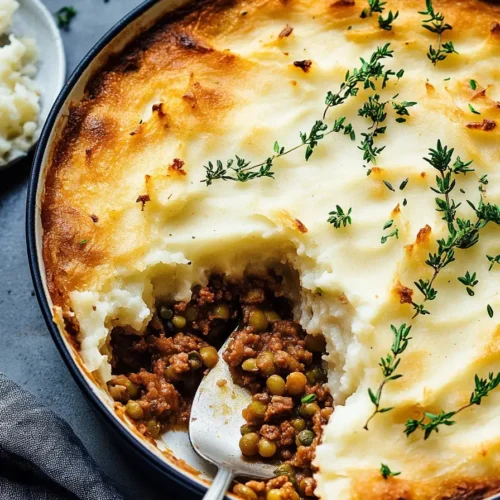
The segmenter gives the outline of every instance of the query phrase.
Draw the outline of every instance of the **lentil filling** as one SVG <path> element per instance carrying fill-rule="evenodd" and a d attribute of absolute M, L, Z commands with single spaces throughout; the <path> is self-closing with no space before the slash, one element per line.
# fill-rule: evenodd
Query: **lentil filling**
<path fill-rule="evenodd" d="M 222 357 L 228 365 L 235 383 L 248 389 L 252 395 L 252 401 L 243 412 L 244 423 L 241 428 L 240 448 L 244 456 L 255 456 L 277 463 L 276 477 L 266 482 L 255 481 L 237 482 L 232 491 L 245 500 L 295 500 L 314 496 L 313 461 L 316 446 L 321 439 L 322 429 L 333 411 L 333 401 L 326 385 L 327 375 L 322 359 L 325 349 L 325 339 L 320 335 L 307 335 L 292 317 L 291 304 L 284 294 L 282 278 L 271 271 L 265 275 L 246 277 L 239 285 L 219 276 L 212 276 L 207 286 L 193 288 L 191 302 L 162 302 L 157 304 L 156 312 L 143 335 L 121 327 L 113 328 L 110 344 L 110 359 L 113 375 L 108 387 L 110 395 L 135 423 L 138 431 L 154 439 L 173 426 L 187 426 L 193 397 L 203 375 L 219 361 L 218 349 L 230 333 L 239 325 Z"/>

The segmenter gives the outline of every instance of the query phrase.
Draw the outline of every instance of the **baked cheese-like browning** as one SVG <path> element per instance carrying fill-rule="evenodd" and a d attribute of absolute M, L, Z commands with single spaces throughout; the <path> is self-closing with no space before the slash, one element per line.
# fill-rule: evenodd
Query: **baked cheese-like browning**
<path fill-rule="evenodd" d="M 489 261 L 500 253 L 500 228 L 494 222 L 481 229 L 479 240 L 467 250 L 455 249 L 455 260 L 441 270 L 432 284 L 439 294 L 424 304 L 429 313 L 412 317 L 423 296 L 414 283 L 433 276 L 426 259 L 450 233 L 436 202 L 436 169 L 424 159 L 440 140 L 475 171 L 457 175 L 451 196 L 459 206 L 457 216 L 474 220 L 475 214 L 467 202 L 500 203 L 500 6 L 497 2 L 436 0 L 434 7 L 454 29 L 443 32 L 442 43 L 452 41 L 455 51 L 433 65 L 427 56 L 430 46 L 437 47 L 439 36 L 423 28 L 425 1 L 388 1 L 382 16 L 399 11 L 390 31 L 379 26 L 378 15 L 359 16 L 368 4 L 359 0 L 225 0 L 197 4 L 166 17 L 117 56 L 89 83 L 82 101 L 73 103 L 65 126 L 51 151 L 42 209 L 43 251 L 50 293 L 58 312 L 65 315 L 67 329 L 77 335 L 84 365 L 106 382 L 111 372 L 106 351 L 110 329 L 121 324 L 144 332 L 158 298 L 189 300 L 192 284 L 205 284 L 212 270 L 240 277 L 248 265 L 289 265 L 299 273 L 301 290 L 296 315 L 308 333 L 324 332 L 328 343 L 329 382 L 336 406 L 316 455 L 318 496 L 327 499 L 407 499 L 482 498 L 500 489 L 500 390 L 492 390 L 481 402 L 453 416 L 454 425 L 442 426 L 425 440 L 422 429 L 405 436 L 406 420 L 457 409 L 469 403 L 476 373 L 481 379 L 500 370 L 500 264 Z M 288 149 L 300 144 L 299 132 L 307 132 L 323 115 L 327 91 L 337 92 L 347 73 L 389 42 L 393 55 L 383 60 L 384 68 L 405 74 L 360 91 L 326 113 L 328 127 L 341 117 L 354 127 L 355 140 L 340 132 L 323 137 L 307 162 L 302 148 L 274 160 L 273 175 L 244 182 L 218 179 L 207 187 L 205 166 L 237 156 L 257 164 L 272 154 L 274 142 Z M 383 379 L 379 362 L 390 350 L 394 337 L 390 326 L 411 325 L 411 338 L 397 369 L 403 376 L 384 385 L 380 407 L 394 409 L 377 415 L 364 427 L 374 408 L 367 389 L 375 390 Z M 381 150 L 372 164 L 358 147 L 373 123 L 357 111 L 377 93 L 381 100 L 413 103 L 403 124 L 390 103 L 386 108 L 385 131 L 373 139 Z M 339 220 L 338 206 L 351 221 L 328 223 L 329 214 Z M 458 279 L 468 272 L 477 274 L 468 288 Z M 382 477 L 381 463 L 402 474 Z"/>

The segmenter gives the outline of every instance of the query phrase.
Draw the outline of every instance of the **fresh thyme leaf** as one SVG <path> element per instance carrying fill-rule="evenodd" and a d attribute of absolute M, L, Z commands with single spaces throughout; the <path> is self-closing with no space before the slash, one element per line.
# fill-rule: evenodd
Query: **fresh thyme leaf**
<path fill-rule="evenodd" d="M 469 82 L 470 86 L 472 90 L 476 90 L 477 86 L 477 82 L 474 80 L 472 78 Z"/>
<path fill-rule="evenodd" d="M 360 57 L 361 66 L 351 71 L 347 71 L 344 80 L 341 84 L 337 94 L 329 91 L 325 99 L 326 107 L 323 114 L 323 119 L 325 119 L 328 110 L 345 102 L 349 97 L 357 95 L 360 88 L 375 90 L 375 81 L 382 79 L 382 88 L 385 88 L 389 79 L 395 76 L 399 79 L 403 76 L 403 69 L 396 74 L 393 70 L 385 70 L 384 64 L 380 61 L 384 59 L 393 57 L 393 51 L 389 49 L 391 43 L 387 43 L 382 47 L 377 48 L 368 61 Z"/>
<path fill-rule="evenodd" d="M 376 147 L 374 143 L 374 138 L 380 134 L 384 134 L 386 130 L 386 126 L 380 127 L 379 124 L 385 121 L 387 114 L 385 111 L 386 102 L 379 102 L 380 97 L 377 93 L 368 98 L 368 101 L 363 104 L 363 107 L 358 110 L 358 115 L 369 119 L 373 122 L 369 129 L 371 132 L 361 133 L 362 138 L 361 145 L 357 148 L 363 151 L 363 160 L 367 162 L 376 164 L 376 158 L 386 147 Z"/>
<path fill-rule="evenodd" d="M 500 254 L 496 256 L 492 256 L 488 255 L 486 256 L 489 262 L 490 262 L 489 270 L 490 272 L 494 265 L 495 264 L 500 264 Z"/>
<path fill-rule="evenodd" d="M 393 100 L 398 96 L 394 96 L 392 100 L 380 102 L 380 94 L 373 94 L 368 99 L 358 111 L 358 115 L 373 121 L 367 132 L 361 134 L 362 138 L 361 145 L 357 148 L 363 151 L 363 160 L 369 163 L 376 164 L 376 158 L 386 147 L 375 147 L 374 140 L 378 135 L 385 134 L 387 126 L 379 126 L 387 119 L 387 113 L 385 109 L 388 103 L 391 103 L 394 109 L 399 117 L 395 120 L 399 123 L 403 123 L 407 120 L 402 115 L 409 116 L 408 108 L 418 103 L 403 101 L 399 103 Z"/>
<path fill-rule="evenodd" d="M 387 31 L 391 31 L 393 26 L 392 25 L 393 22 L 397 19 L 399 15 L 399 11 L 396 11 L 395 15 L 392 11 L 389 11 L 386 18 L 385 18 L 381 15 L 379 16 L 378 21 L 379 27 L 383 30 Z"/>
<path fill-rule="evenodd" d="M 360 16 L 361 18 L 365 18 L 372 15 L 374 13 L 382 13 L 387 2 L 383 2 L 380 0 L 368 0 L 368 7 L 364 9 L 363 10 Z"/>
<path fill-rule="evenodd" d="M 326 124 L 320 120 L 317 120 L 311 129 L 310 134 L 300 132 L 300 137 L 303 145 L 307 145 L 305 156 L 305 160 L 308 161 L 318 143 L 324 137 L 324 133 L 328 128 Z"/>
<path fill-rule="evenodd" d="M 434 10 L 432 0 L 426 0 L 426 10 L 419 13 L 429 18 L 422 21 L 422 27 L 433 33 L 438 35 L 437 46 L 435 49 L 431 44 L 427 56 L 434 65 L 439 61 L 446 59 L 447 55 L 457 53 L 451 41 L 449 42 L 442 43 L 442 34 L 448 30 L 452 30 L 452 26 L 449 24 L 444 22 L 444 15 Z"/>
<path fill-rule="evenodd" d="M 403 123 L 407 120 L 402 116 L 409 116 L 409 113 L 407 108 L 410 107 L 417 105 L 417 102 L 411 102 L 403 101 L 399 103 L 392 101 L 392 104 L 394 109 L 399 116 L 400 117 L 395 120 L 399 123 Z"/>
<path fill-rule="evenodd" d="M 399 231 L 396 227 L 392 232 L 387 235 L 381 237 L 381 244 L 385 244 L 389 238 L 394 237 L 397 239 L 399 238 Z"/>
<path fill-rule="evenodd" d="M 446 412 L 443 409 L 439 414 L 425 413 L 420 420 L 408 419 L 405 425 L 404 433 L 408 436 L 420 429 L 424 431 L 424 440 L 428 439 L 432 432 L 438 433 L 440 425 L 450 426 L 456 423 L 452 418 L 462 411 L 474 405 L 480 405 L 483 398 L 488 396 L 490 392 L 496 388 L 500 383 L 500 372 L 495 377 L 493 373 L 489 373 L 488 379 L 479 378 L 477 374 L 474 376 L 475 386 L 468 403 L 454 411 Z"/>
<path fill-rule="evenodd" d="M 398 328 L 391 324 L 391 330 L 393 334 L 393 341 L 390 352 L 385 357 L 380 359 L 379 365 L 384 378 L 375 392 L 368 388 L 368 393 L 371 401 L 375 408 L 365 424 L 364 429 L 368 430 L 368 426 L 371 420 L 379 413 L 385 413 L 393 409 L 391 408 L 381 408 L 380 403 L 383 390 L 386 384 L 391 381 L 401 378 L 404 375 L 395 373 L 401 361 L 401 355 L 406 349 L 411 338 L 409 335 L 412 327 L 403 324 Z"/>
<path fill-rule="evenodd" d="M 84 239 L 80 241 L 80 245 L 84 245 L 89 241 L 86 239 Z"/>
<path fill-rule="evenodd" d="M 301 403 L 304 404 L 310 403 L 316 400 L 316 395 L 314 394 L 309 394 L 301 398 Z"/>
<path fill-rule="evenodd" d="M 480 178 L 478 182 L 484 185 L 487 185 L 489 182 L 487 178 L 487 174 L 484 175 Z"/>
<path fill-rule="evenodd" d="M 399 188 L 400 190 L 404 190 L 409 181 L 409 178 L 407 178 L 400 184 Z"/>
<path fill-rule="evenodd" d="M 471 275 L 468 270 L 463 277 L 459 277 L 457 278 L 459 282 L 466 286 L 466 290 L 467 292 L 470 296 L 474 296 L 475 294 L 472 288 L 478 284 L 478 280 L 476 278 L 476 274 L 475 272 Z"/>
<path fill-rule="evenodd" d="M 394 472 L 390 470 L 389 466 L 386 466 L 388 465 L 382 463 L 380 468 L 380 472 L 383 478 L 386 479 L 389 477 L 392 477 L 397 476 L 401 474 L 401 472 Z"/>
<path fill-rule="evenodd" d="M 348 209 L 346 214 L 343 209 L 338 205 L 336 205 L 336 211 L 329 212 L 329 217 L 326 221 L 330 223 L 337 229 L 341 227 L 341 226 L 345 227 L 349 224 L 352 224 L 351 214 L 352 208 Z"/>
<path fill-rule="evenodd" d="M 406 206 L 407 204 L 407 202 L 406 197 L 403 201 L 403 206 Z"/>
<path fill-rule="evenodd" d="M 471 112 L 474 114 L 480 115 L 481 113 L 476 110 L 475 109 L 469 102 L 468 106 Z"/>
<path fill-rule="evenodd" d="M 487 308 L 487 312 L 489 317 L 492 318 L 494 314 L 493 308 L 488 303 Z"/>
<path fill-rule="evenodd" d="M 383 182 L 387 188 L 391 191 L 395 192 L 395 190 L 392 185 L 392 184 L 385 180 L 383 180 Z"/>
<path fill-rule="evenodd" d="M 65 6 L 56 11 L 55 16 L 57 21 L 58 27 L 67 31 L 71 23 L 72 19 L 76 16 L 77 12 L 75 8 L 71 6 Z"/>
<path fill-rule="evenodd" d="M 394 237 L 398 239 L 399 232 L 397 228 L 395 228 L 392 232 L 388 234 L 381 237 L 381 244 L 385 244 L 389 238 Z M 383 229 L 384 230 L 391 228 L 393 225 L 394 221 L 395 220 L 391 219 L 384 224 Z"/>

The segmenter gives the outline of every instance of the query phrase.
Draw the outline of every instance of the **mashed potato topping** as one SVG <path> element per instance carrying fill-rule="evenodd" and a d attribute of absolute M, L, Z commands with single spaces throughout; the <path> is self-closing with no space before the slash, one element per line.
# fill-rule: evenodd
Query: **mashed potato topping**
<path fill-rule="evenodd" d="M 406 437 L 405 421 L 467 405 L 477 376 L 499 371 L 500 267 L 487 259 L 500 253 L 500 228 L 494 222 L 481 229 L 478 243 L 465 250 L 456 249 L 454 262 L 445 267 L 433 282 L 438 296 L 425 304 L 430 314 L 414 316 L 414 303 L 424 300 L 414 282 L 433 277 L 427 256 L 437 251 L 437 240 L 448 236 L 448 227 L 436 205 L 436 170 L 424 159 L 439 142 L 455 149 L 452 160 L 472 161 L 473 172 L 453 175 L 456 183 L 451 196 L 458 205 L 458 216 L 474 220 L 475 214 L 467 202 L 500 203 L 500 6 L 479 1 L 433 2 L 454 28 L 442 40 L 453 40 L 457 52 L 434 66 L 425 55 L 438 38 L 422 28 L 423 1 L 388 2 L 386 10 L 400 11 L 391 31 L 380 30 L 376 16 L 361 19 L 362 1 L 317 2 L 272 0 L 226 6 L 216 2 L 162 24 L 90 85 L 86 99 L 74 107 L 53 156 L 44 198 L 44 253 L 52 299 L 70 324 L 77 325 L 84 364 L 107 381 L 111 374 L 104 347 L 111 327 L 126 324 L 141 332 L 149 320 L 157 297 L 188 301 L 192 283 L 206 284 L 208 271 L 217 270 L 239 277 L 248 265 L 288 265 L 300 275 L 296 315 L 309 333 L 325 333 L 328 343 L 329 381 L 336 406 L 316 455 L 318 496 L 329 499 L 382 498 L 450 498 L 465 490 L 488 492 L 500 488 L 500 390 L 495 391 L 425 440 L 421 429 Z M 374 139 L 381 150 L 376 165 L 367 162 L 358 146 L 372 123 L 357 112 L 375 91 L 366 88 L 326 114 L 328 125 L 344 115 L 357 134 L 354 141 L 339 132 L 323 138 L 307 162 L 302 148 L 274 161 L 274 177 L 241 182 L 217 180 L 207 187 L 203 165 L 237 155 L 258 164 L 272 154 L 274 141 L 289 149 L 300 142 L 299 132 L 307 132 L 323 114 L 327 91 L 337 92 L 346 74 L 388 41 L 395 54 L 384 61 L 385 67 L 405 73 L 376 88 L 382 99 L 415 102 L 405 123 L 397 123 L 394 108 L 387 106 L 386 131 Z M 379 362 L 388 355 L 394 338 L 390 325 L 412 325 L 411 337 L 397 371 L 404 376 L 385 385 L 381 405 L 392 410 L 375 416 L 367 431 L 364 426 L 374 408 L 367 389 L 376 390 L 383 378 Z M 336 228 L 326 220 L 337 205 L 350 212 L 352 223 Z M 477 273 L 472 295 L 457 278 Z M 402 474 L 385 479 L 380 473 L 381 463 Z"/>
<path fill-rule="evenodd" d="M 40 107 L 39 103 L 40 93 L 33 79 L 36 73 L 36 68 L 35 64 L 38 58 L 38 53 L 35 40 L 26 38 L 18 38 L 13 34 L 9 34 L 12 22 L 12 16 L 20 5 L 14 0 L 0 0 L 0 35 L 4 37 L 8 36 L 8 43 L 0 47 L 0 166 L 5 164 L 21 152 L 26 152 L 32 146 L 36 139 L 37 123 Z"/>

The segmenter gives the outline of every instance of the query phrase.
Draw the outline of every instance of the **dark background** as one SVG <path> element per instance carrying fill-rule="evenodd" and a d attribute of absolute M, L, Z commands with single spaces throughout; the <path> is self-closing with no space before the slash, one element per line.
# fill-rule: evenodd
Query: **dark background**
<path fill-rule="evenodd" d="M 118 447 L 110 433 L 90 407 L 70 375 L 53 343 L 43 319 L 35 296 L 28 265 L 25 238 L 25 207 L 28 178 L 33 157 L 27 159 L 0 173 L 0 371 L 31 392 L 53 410 L 66 419 L 99 465 L 120 487 L 128 498 L 148 500 L 171 497 L 164 488 L 154 489 L 148 486 L 143 474 L 135 471 L 136 458 Z M 74 5 L 78 12 L 68 32 L 62 32 L 65 46 L 68 69 L 68 76 L 83 57 L 105 32 L 130 10 L 140 4 L 142 0 L 110 0 L 106 3 L 102 0 L 43 0 L 51 13 L 66 5 Z M 41 54 L 42 59 L 51 55 Z"/>

